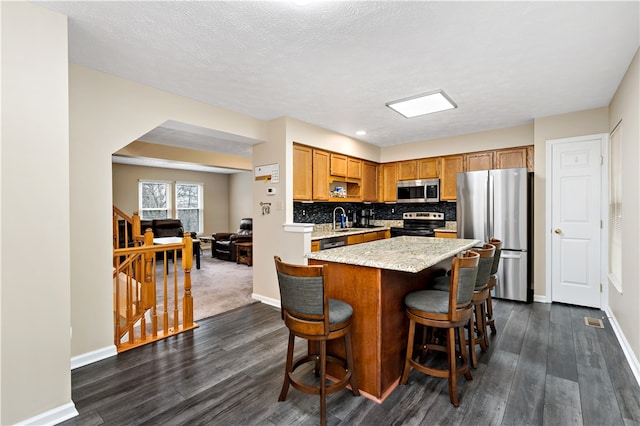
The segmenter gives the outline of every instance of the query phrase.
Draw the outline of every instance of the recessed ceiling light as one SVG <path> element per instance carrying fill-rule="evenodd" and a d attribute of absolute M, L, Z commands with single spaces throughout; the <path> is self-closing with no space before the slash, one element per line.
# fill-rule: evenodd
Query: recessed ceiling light
<path fill-rule="evenodd" d="M 357 132 L 356 130 L 356 135 L 358 136 L 362 136 L 366 135 L 366 131 L 362 130 L 358 130 Z"/>
<path fill-rule="evenodd" d="M 442 89 L 435 91 L 390 102 L 385 104 L 387 106 L 407 118 L 411 118 L 440 111 L 457 108 L 457 106 L 446 94 Z"/>

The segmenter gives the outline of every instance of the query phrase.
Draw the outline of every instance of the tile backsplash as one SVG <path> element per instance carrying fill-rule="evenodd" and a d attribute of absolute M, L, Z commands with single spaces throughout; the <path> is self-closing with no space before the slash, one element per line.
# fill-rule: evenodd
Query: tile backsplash
<path fill-rule="evenodd" d="M 411 212 L 424 211 L 445 213 L 445 221 L 456 222 L 456 203 L 452 202 L 426 203 L 397 203 L 393 204 L 379 203 L 326 202 L 316 202 L 310 203 L 294 202 L 294 223 L 311 223 L 316 224 L 327 223 L 331 223 L 333 219 L 332 216 L 333 212 L 336 207 L 341 207 L 345 210 L 350 221 L 352 221 L 354 212 L 358 212 L 363 209 L 373 209 L 373 215 L 372 220 L 402 220 L 402 214 L 406 212 Z"/>

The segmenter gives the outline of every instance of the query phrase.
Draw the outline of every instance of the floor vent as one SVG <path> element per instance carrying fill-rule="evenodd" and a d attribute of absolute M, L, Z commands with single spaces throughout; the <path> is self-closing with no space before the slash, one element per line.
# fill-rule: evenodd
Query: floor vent
<path fill-rule="evenodd" d="M 584 317 L 585 323 L 588 326 L 598 328 L 604 328 L 604 326 L 602 320 L 600 319 L 589 317 Z"/>

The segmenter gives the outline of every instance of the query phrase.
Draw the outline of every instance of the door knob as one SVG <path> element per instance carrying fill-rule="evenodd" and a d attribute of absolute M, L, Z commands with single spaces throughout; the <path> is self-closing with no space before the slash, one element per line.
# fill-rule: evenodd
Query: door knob
<path fill-rule="evenodd" d="M 553 231 L 557 234 L 561 234 L 562 232 L 560 228 L 557 228 Z"/>

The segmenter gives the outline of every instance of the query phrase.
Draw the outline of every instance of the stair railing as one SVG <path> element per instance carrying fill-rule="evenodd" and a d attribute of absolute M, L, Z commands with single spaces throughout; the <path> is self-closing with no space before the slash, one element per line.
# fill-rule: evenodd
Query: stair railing
<path fill-rule="evenodd" d="M 119 352 L 127 350 L 198 327 L 193 320 L 193 300 L 191 290 L 191 272 L 193 260 L 193 241 L 189 233 L 185 233 L 181 243 L 154 245 L 152 229 L 147 229 L 143 238 L 139 238 L 142 245 L 132 247 L 114 248 L 113 254 L 114 270 L 113 274 L 114 284 L 114 342 Z M 179 252 L 183 253 L 180 271 L 176 262 Z M 157 259 L 163 260 L 159 266 Z M 162 287 L 157 289 L 159 281 Z"/>

